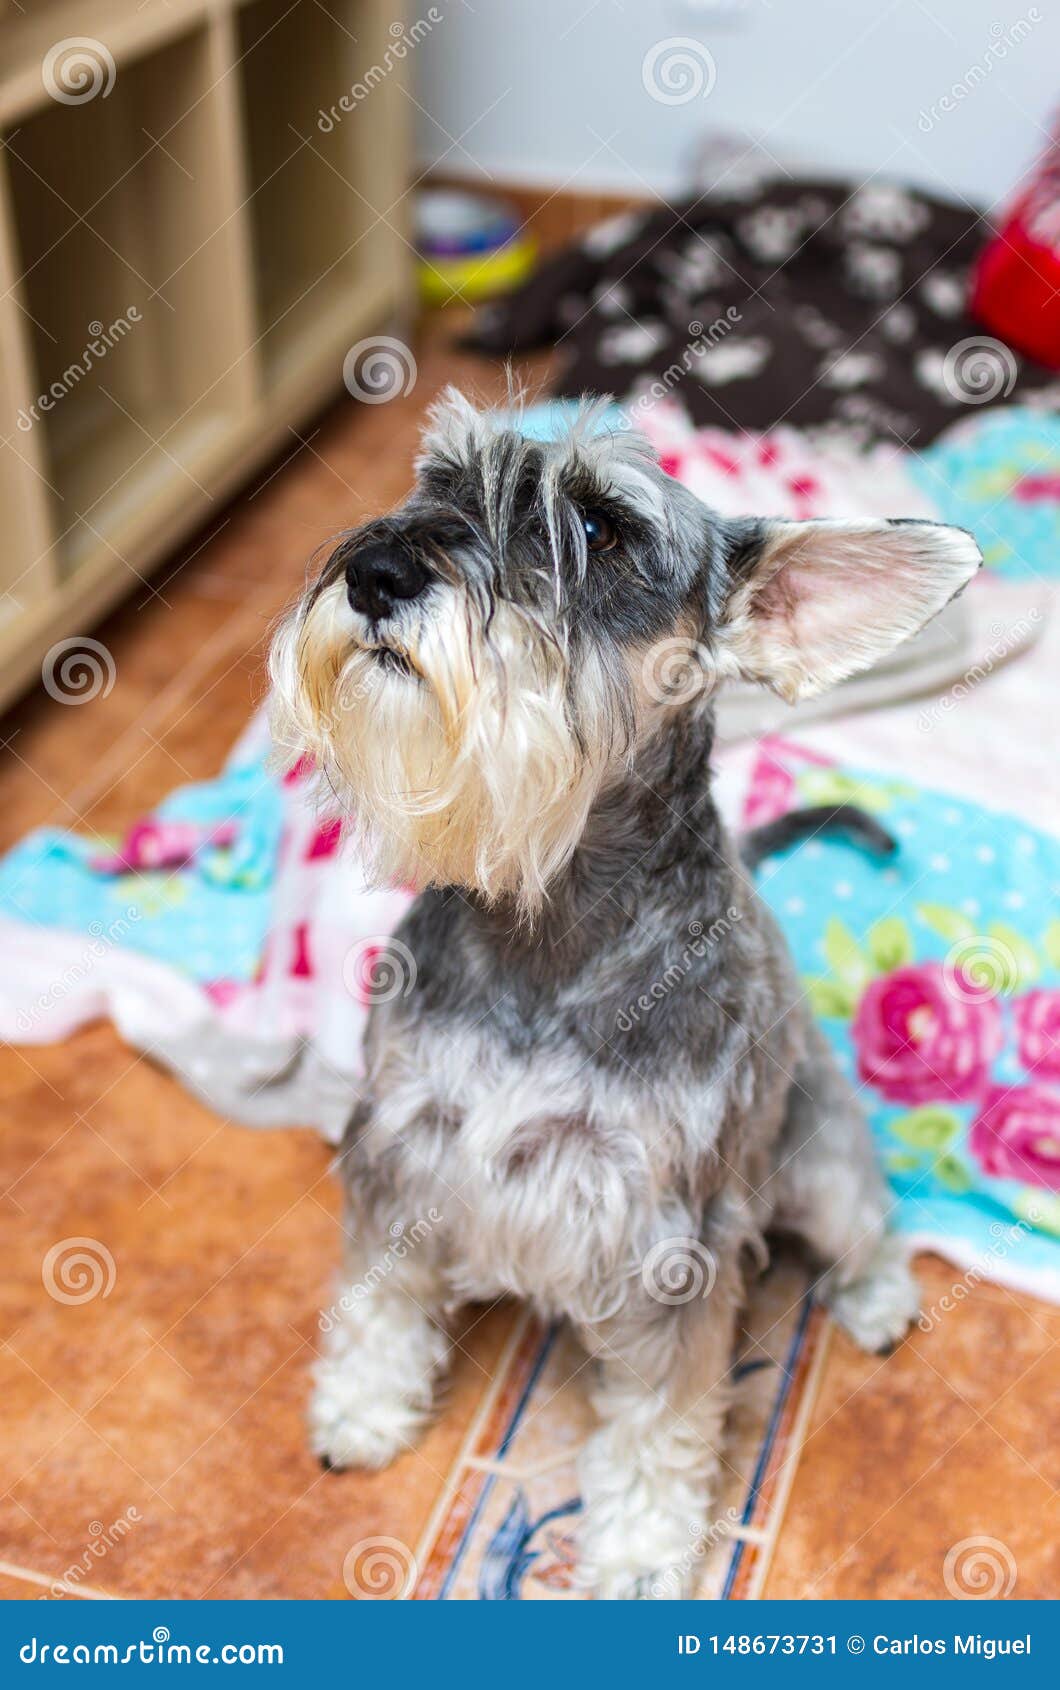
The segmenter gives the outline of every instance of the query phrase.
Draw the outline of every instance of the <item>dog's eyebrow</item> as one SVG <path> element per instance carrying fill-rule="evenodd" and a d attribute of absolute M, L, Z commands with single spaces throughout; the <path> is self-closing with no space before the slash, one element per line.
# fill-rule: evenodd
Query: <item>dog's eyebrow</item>
<path fill-rule="evenodd" d="M 420 481 L 424 489 L 434 494 L 446 494 L 461 480 L 461 467 L 452 459 L 432 458 L 423 464 L 420 471 Z"/>

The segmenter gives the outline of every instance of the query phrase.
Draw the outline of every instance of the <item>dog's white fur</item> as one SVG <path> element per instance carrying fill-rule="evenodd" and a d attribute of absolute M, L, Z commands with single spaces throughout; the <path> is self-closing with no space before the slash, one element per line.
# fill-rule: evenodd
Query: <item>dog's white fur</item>
<path fill-rule="evenodd" d="M 273 644 L 274 732 L 279 740 L 309 748 L 336 789 L 371 794 L 371 805 L 356 808 L 349 822 L 370 871 L 380 880 L 417 885 L 460 883 L 491 899 L 514 894 L 526 913 L 540 906 L 547 886 L 572 855 L 607 773 L 625 749 L 615 736 L 616 685 L 599 664 L 582 667 L 577 712 L 589 731 L 580 745 L 575 739 L 561 653 L 513 606 L 501 604 L 493 612 L 487 637 L 479 609 L 468 594 L 453 586 L 438 589 L 430 617 L 409 613 L 391 647 L 425 685 L 420 689 L 381 674 L 375 652 L 354 642 L 355 623 L 341 580 L 321 593 L 305 617 L 288 619 Z M 314 653 L 311 666 L 300 659 L 307 648 Z"/>

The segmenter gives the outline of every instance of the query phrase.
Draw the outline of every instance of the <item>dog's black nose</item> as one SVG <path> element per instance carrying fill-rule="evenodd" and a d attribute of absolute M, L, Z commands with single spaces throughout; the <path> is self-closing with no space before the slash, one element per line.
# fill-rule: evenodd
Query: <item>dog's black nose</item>
<path fill-rule="evenodd" d="M 389 616 L 397 602 L 413 599 L 422 591 L 428 580 L 427 571 L 407 548 L 397 540 L 382 538 L 368 541 L 356 548 L 348 557 L 345 567 L 348 600 L 352 608 L 375 622 Z"/>

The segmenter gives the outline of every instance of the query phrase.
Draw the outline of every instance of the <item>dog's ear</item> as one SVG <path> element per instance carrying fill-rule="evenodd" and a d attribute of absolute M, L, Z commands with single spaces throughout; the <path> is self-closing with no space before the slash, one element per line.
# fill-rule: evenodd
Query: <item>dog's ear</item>
<path fill-rule="evenodd" d="M 811 697 L 850 675 L 867 668 L 925 624 L 973 577 L 983 560 L 972 535 L 958 528 L 922 520 L 795 521 L 739 519 L 727 523 L 727 598 L 715 629 L 722 657 L 744 678 L 766 684 L 791 703 Z"/>

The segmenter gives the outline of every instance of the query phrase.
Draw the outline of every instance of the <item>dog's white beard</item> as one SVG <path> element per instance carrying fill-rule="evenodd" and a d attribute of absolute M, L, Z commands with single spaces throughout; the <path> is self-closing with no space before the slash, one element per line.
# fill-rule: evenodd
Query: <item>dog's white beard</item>
<path fill-rule="evenodd" d="M 313 755 L 337 796 L 376 878 L 417 886 L 459 884 L 492 900 L 512 894 L 524 915 L 539 907 L 549 882 L 571 857 L 615 755 L 617 703 L 602 668 L 581 666 L 577 703 L 581 743 L 574 733 L 566 694 L 564 661 L 510 605 L 497 606 L 485 641 L 479 618 L 465 595 L 452 590 L 395 643 L 417 678 L 386 670 L 377 654 L 352 644 L 344 588 L 338 583 L 280 629 L 271 654 L 274 735 L 281 748 Z"/>

